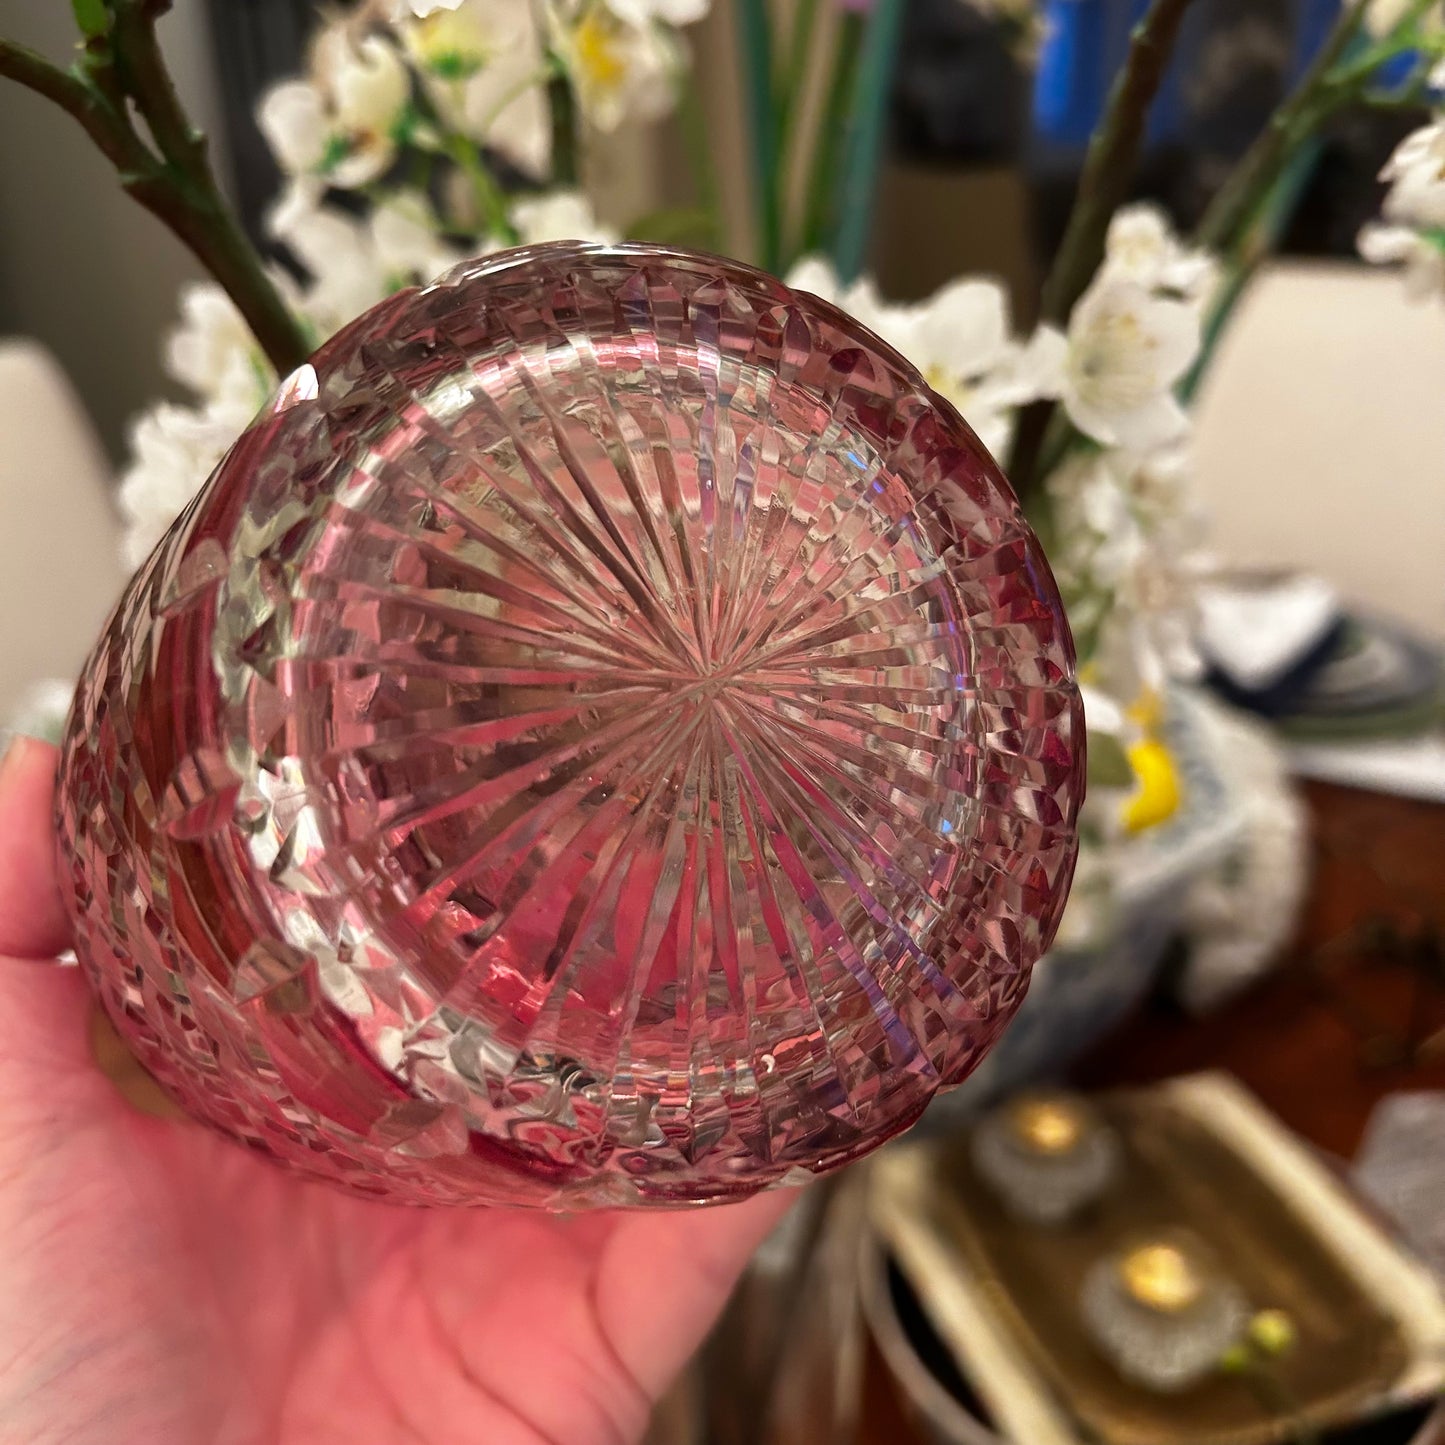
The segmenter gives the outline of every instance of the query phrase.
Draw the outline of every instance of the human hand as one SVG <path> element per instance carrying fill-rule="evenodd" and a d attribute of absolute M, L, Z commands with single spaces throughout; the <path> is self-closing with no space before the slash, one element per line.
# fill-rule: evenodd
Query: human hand
<path fill-rule="evenodd" d="M 426 1211 L 370 1203 L 294 1177 L 190 1121 L 139 1112 L 98 1068 L 87 1040 L 91 1001 L 80 970 L 46 964 L 70 943 L 56 875 L 51 815 L 56 750 L 22 738 L 0 764 L 0 1438 L 8 1445 L 351 1445 L 624 1445 L 642 1435 L 650 1409 L 711 1324 L 755 1244 L 788 1206 L 785 1194 L 697 1212 L 601 1212 L 565 1217 L 518 1210 Z"/>

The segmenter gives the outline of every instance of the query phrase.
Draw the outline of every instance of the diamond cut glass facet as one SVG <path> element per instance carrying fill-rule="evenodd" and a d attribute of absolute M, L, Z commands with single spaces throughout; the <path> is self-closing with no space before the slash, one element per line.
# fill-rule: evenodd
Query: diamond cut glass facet
<path fill-rule="evenodd" d="M 737 264 L 654 248 L 567 245 L 504 253 L 384 303 L 327 344 L 246 433 L 129 588 L 85 672 L 65 751 L 59 810 L 83 960 L 107 1009 L 140 1058 L 192 1113 L 298 1169 L 396 1200 L 573 1206 L 723 1200 L 844 1164 L 913 1122 L 935 1092 L 962 1080 L 1009 1019 L 1055 926 L 1072 869 L 1083 738 L 1068 632 L 1049 571 L 1008 487 L 973 435 L 900 358 L 833 308 Z"/>

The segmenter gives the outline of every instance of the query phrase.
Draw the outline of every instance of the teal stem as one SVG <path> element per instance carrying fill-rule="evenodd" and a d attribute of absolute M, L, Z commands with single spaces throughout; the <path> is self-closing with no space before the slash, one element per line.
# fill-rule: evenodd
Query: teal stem
<path fill-rule="evenodd" d="M 781 230 L 777 180 L 778 168 L 777 119 L 773 106 L 772 38 L 764 0 L 735 0 L 743 69 L 743 81 L 748 117 L 748 134 L 750 145 L 750 174 L 759 235 L 759 260 L 764 269 L 776 271 L 781 259 Z"/>
<path fill-rule="evenodd" d="M 887 128 L 888 110 L 905 12 L 905 0 L 877 0 L 868 19 L 859 58 L 850 125 L 844 148 L 841 197 L 832 252 L 835 269 L 844 285 L 854 281 L 862 271 L 871 234 L 875 195 Z"/>
<path fill-rule="evenodd" d="M 1294 152 L 1276 184 L 1267 207 L 1250 238 L 1225 267 L 1224 274 L 1205 320 L 1199 357 L 1178 388 L 1179 401 L 1191 405 L 1216 356 L 1220 340 L 1235 309 L 1260 265 L 1274 251 L 1293 217 L 1318 166 L 1324 145 L 1314 136 Z"/>

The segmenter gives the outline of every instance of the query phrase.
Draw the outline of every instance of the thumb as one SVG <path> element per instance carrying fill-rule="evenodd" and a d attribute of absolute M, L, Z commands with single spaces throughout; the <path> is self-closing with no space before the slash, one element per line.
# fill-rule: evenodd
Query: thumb
<path fill-rule="evenodd" d="M 51 959 L 70 946 L 71 933 L 60 890 L 53 813 L 53 806 L 58 750 L 50 744 L 26 737 L 16 737 L 0 763 L 0 954 L 27 959 Z"/>

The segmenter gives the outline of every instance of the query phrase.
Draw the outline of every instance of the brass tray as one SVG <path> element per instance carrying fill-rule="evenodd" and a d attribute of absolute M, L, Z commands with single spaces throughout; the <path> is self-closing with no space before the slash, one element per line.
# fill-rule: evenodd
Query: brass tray
<path fill-rule="evenodd" d="M 1309 1211 L 1310 1190 L 1294 1198 L 1258 1166 L 1262 1140 L 1243 1150 L 1220 1127 L 1231 1111 L 1185 1106 L 1185 1093 L 1169 1087 L 1101 1096 L 1096 1103 L 1121 1136 L 1119 1173 L 1102 1201 L 1066 1227 L 1043 1228 L 1014 1220 L 970 1166 L 966 1139 L 928 1146 L 926 1176 L 915 1161 L 912 1207 L 925 1213 L 934 1244 L 924 1279 L 906 1249 L 898 1252 L 927 1309 L 950 1287 L 939 1271 L 951 1252 L 953 1271 L 969 1281 L 972 1330 L 985 1317 L 1009 1338 L 1015 1382 L 1029 1378 L 1041 1399 L 1050 1397 L 1077 1437 L 1115 1445 L 1258 1445 L 1297 1438 L 1301 1424 L 1318 1428 L 1358 1418 L 1392 1398 L 1412 1361 L 1412 1342 L 1390 1306 L 1390 1289 L 1372 1292 Z M 1287 1309 L 1298 1331 L 1298 1344 L 1273 1367 L 1277 1398 L 1270 1407 L 1246 1379 L 1218 1374 L 1177 1395 L 1157 1395 L 1125 1381 L 1090 1341 L 1076 1303 L 1086 1270 L 1127 1238 L 1181 1224 L 1209 1243 L 1255 1307 Z M 880 1228 L 893 1242 L 910 1227 L 899 1219 L 901 1195 L 889 1207 L 896 1225 Z"/>

